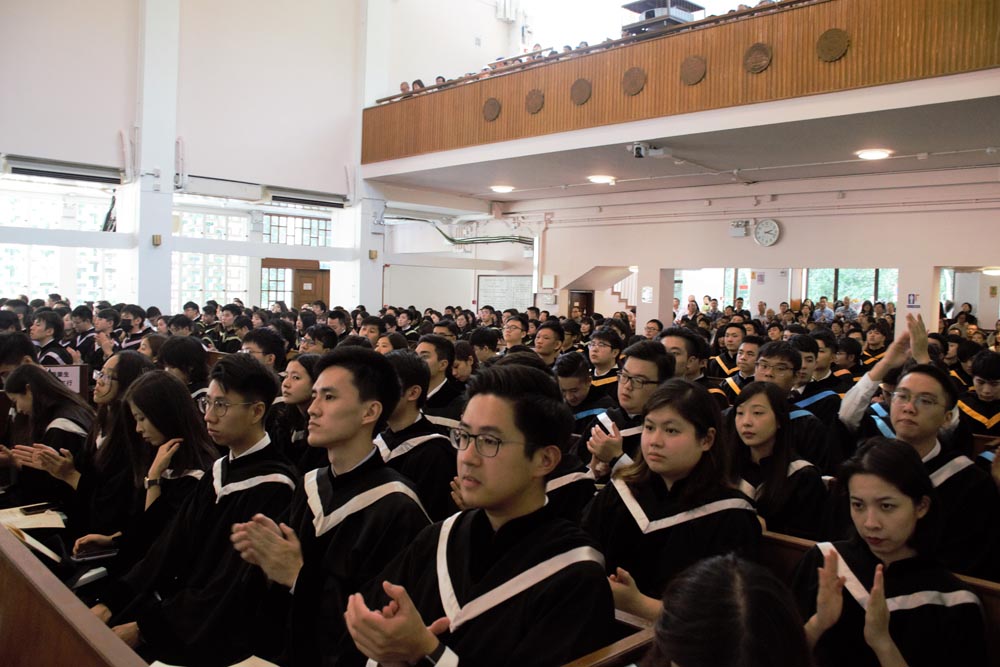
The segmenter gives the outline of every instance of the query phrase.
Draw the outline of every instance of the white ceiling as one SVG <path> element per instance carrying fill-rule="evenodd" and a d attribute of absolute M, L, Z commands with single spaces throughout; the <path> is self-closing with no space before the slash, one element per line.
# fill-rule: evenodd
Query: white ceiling
<path fill-rule="evenodd" d="M 498 201 L 512 201 L 606 193 L 611 187 L 616 192 L 726 184 L 733 182 L 757 182 L 948 169 L 1000 165 L 1000 96 L 744 128 L 663 138 L 649 137 L 648 143 L 665 151 L 666 157 L 635 159 L 623 143 L 380 176 L 370 180 L 418 190 L 425 190 Z M 859 160 L 853 152 L 874 146 L 893 149 L 894 157 L 876 162 Z M 589 184 L 587 175 L 608 174 L 619 179 L 615 186 Z M 495 183 L 515 186 L 513 194 L 495 194 L 487 188 Z"/>

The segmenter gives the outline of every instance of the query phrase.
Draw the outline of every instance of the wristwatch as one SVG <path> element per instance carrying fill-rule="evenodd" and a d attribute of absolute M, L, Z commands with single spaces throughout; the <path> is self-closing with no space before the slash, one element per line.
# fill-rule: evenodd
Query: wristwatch
<path fill-rule="evenodd" d="M 144 477 L 144 489 L 148 490 L 153 487 L 160 486 L 160 478 L 154 478 Z"/>
<path fill-rule="evenodd" d="M 442 658 L 447 648 L 443 642 L 439 642 L 437 648 L 429 654 L 423 657 L 417 664 L 420 667 L 434 667 Z"/>

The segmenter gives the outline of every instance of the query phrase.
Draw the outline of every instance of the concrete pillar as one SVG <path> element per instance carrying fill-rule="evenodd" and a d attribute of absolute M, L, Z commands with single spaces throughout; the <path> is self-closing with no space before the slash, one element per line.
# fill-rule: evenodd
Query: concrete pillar
<path fill-rule="evenodd" d="M 672 319 L 672 304 L 674 288 L 674 275 L 676 271 L 672 268 L 664 269 L 657 266 L 640 264 L 637 276 L 637 284 L 638 300 L 636 316 L 636 327 L 641 332 L 644 324 L 651 319 L 660 319 L 665 326 L 669 326 Z M 651 298 L 651 302 L 644 302 L 644 295 Z"/>
<path fill-rule="evenodd" d="M 139 88 L 136 124 L 137 181 L 123 188 L 131 191 L 120 214 L 133 219 L 138 241 L 136 254 L 138 302 L 142 304 L 161 304 L 169 308 L 172 240 L 172 206 L 175 154 L 178 72 L 180 0 L 143 0 L 141 4 L 140 29 Z"/>
<path fill-rule="evenodd" d="M 370 312 L 377 312 L 383 304 L 383 277 L 385 246 L 384 228 L 380 224 L 385 207 L 385 200 L 369 197 L 361 199 L 357 241 L 358 253 L 358 282 L 359 302 L 367 307 Z"/>

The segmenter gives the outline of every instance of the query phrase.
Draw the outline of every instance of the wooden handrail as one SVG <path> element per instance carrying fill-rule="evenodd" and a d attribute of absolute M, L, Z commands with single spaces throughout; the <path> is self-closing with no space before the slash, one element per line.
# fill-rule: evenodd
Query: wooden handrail
<path fill-rule="evenodd" d="M 4 665 L 29 665 L 89 667 L 143 667 L 147 664 L 126 645 L 104 624 L 18 540 L 5 529 L 0 528 L 0 657 Z"/>

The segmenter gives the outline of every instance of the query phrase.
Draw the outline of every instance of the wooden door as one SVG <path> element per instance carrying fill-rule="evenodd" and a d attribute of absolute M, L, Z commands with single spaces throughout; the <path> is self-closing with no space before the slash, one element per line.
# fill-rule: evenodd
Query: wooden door
<path fill-rule="evenodd" d="M 296 307 L 301 307 L 320 299 L 325 303 L 329 301 L 330 289 L 330 279 L 329 270 L 317 269 L 295 269 L 293 276 L 293 300 Z"/>
<path fill-rule="evenodd" d="M 581 316 L 589 316 L 593 314 L 594 310 L 594 291 L 570 291 L 569 308 L 568 316 L 571 316 L 574 307 L 579 307 L 581 311 Z"/>

